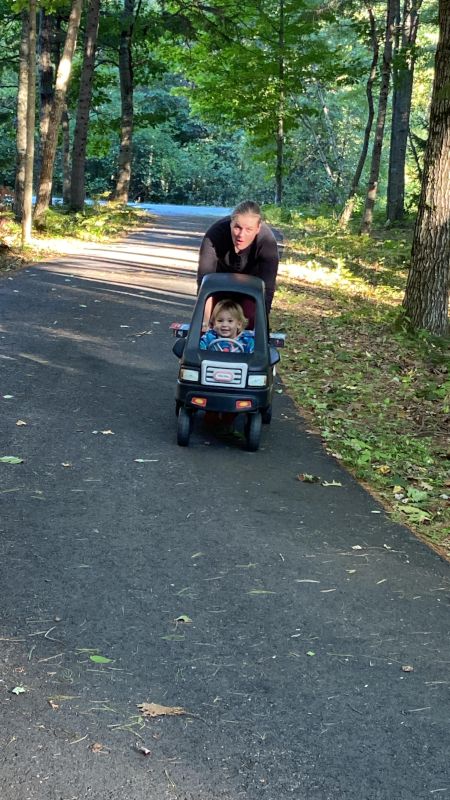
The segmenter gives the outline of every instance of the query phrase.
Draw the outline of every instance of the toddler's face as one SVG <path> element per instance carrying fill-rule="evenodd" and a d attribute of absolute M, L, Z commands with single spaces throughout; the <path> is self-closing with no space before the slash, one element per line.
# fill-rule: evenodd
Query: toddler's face
<path fill-rule="evenodd" d="M 220 338 L 236 339 L 240 332 L 238 320 L 236 318 L 230 311 L 220 311 L 217 315 L 214 321 L 213 328 Z"/>

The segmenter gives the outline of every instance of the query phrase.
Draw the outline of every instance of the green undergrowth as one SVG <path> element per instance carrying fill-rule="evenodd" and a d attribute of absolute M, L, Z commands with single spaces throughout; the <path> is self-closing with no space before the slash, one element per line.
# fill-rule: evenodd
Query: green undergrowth
<path fill-rule="evenodd" d="M 370 238 L 340 231 L 335 222 L 322 219 L 303 218 L 295 225 L 284 226 L 285 252 L 273 314 L 273 324 L 288 333 L 280 369 L 286 389 L 324 440 L 327 449 L 381 500 L 394 519 L 405 524 L 443 553 L 450 557 L 450 362 L 449 339 L 434 337 L 424 332 L 412 334 L 401 314 L 401 304 L 406 276 L 411 230 L 379 230 Z"/>
<path fill-rule="evenodd" d="M 123 235 L 127 231 L 143 222 L 143 214 L 138 210 L 120 204 L 112 203 L 87 205 L 82 212 L 70 212 L 65 206 L 55 206 L 48 209 L 43 219 L 36 227 L 35 235 L 48 237 L 69 237 L 91 241 L 103 241 Z"/>

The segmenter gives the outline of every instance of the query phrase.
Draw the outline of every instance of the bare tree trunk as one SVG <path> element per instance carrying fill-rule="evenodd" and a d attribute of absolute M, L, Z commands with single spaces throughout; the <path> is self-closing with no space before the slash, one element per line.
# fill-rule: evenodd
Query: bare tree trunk
<path fill-rule="evenodd" d="M 134 0 L 124 0 L 124 9 L 122 19 L 122 29 L 120 37 L 119 56 L 120 87 L 121 93 L 121 134 L 116 184 L 113 194 L 113 199 L 122 203 L 127 203 L 131 178 L 133 121 L 134 116 L 133 93 L 133 72 L 131 44 L 134 22 Z"/>
<path fill-rule="evenodd" d="M 70 205 L 73 210 L 83 210 L 85 197 L 85 169 L 87 140 L 95 61 L 95 57 L 100 11 L 100 0 L 90 0 L 86 22 L 83 65 L 80 80 L 80 87 L 73 144 L 72 163 Z"/>
<path fill-rule="evenodd" d="M 62 153 L 63 175 L 63 201 L 64 205 L 69 205 L 70 201 L 70 177 L 71 173 L 70 166 L 70 139 L 69 116 L 66 103 L 61 117 L 62 137 Z"/>
<path fill-rule="evenodd" d="M 375 136 L 372 152 L 371 167 L 365 206 L 361 228 L 361 233 L 366 234 L 370 233 L 373 219 L 373 214 L 377 193 L 384 133 L 392 63 L 393 40 L 395 20 L 398 16 L 399 0 L 387 0 L 386 29 L 381 76 L 381 80 Z"/>
<path fill-rule="evenodd" d="M 27 149 L 27 110 L 29 55 L 29 22 L 30 16 L 28 11 L 21 11 L 22 26 L 19 53 L 19 70 L 17 104 L 16 162 L 15 194 L 14 199 L 14 211 L 15 217 L 18 222 L 22 221 L 23 211 L 26 155 Z"/>
<path fill-rule="evenodd" d="M 39 13 L 39 59 L 40 111 L 39 130 L 40 134 L 39 145 L 39 150 L 37 154 L 36 165 L 38 173 L 40 172 L 45 141 L 48 132 L 50 116 L 54 92 L 53 82 L 54 80 L 54 70 L 51 56 L 54 31 L 54 16 L 46 14 L 42 9 Z"/>
<path fill-rule="evenodd" d="M 371 132 L 373 123 L 374 115 L 373 86 L 376 76 L 379 54 L 379 49 L 375 19 L 371 5 L 366 4 L 370 25 L 370 37 L 372 45 L 372 60 L 368 79 L 366 85 L 366 93 L 368 105 L 368 117 L 365 129 L 362 148 L 355 173 L 350 188 L 346 202 L 339 219 L 339 225 L 344 228 L 347 226 L 353 213 L 358 188 L 368 151 Z"/>
<path fill-rule="evenodd" d="M 390 222 L 401 220 L 404 215 L 405 167 L 415 63 L 415 47 L 419 22 L 419 10 L 423 0 L 405 0 L 403 10 L 398 51 L 394 60 L 392 117 L 387 198 L 387 218 Z"/>
<path fill-rule="evenodd" d="M 445 335 L 448 330 L 448 299 L 450 284 L 450 191 L 450 96 L 448 90 L 450 83 L 450 0 L 439 0 L 439 27 L 440 31 L 435 62 L 435 71 L 430 113 L 429 136 L 426 149 L 422 187 L 414 234 L 410 267 L 403 306 L 414 329 L 424 328 L 437 335 Z"/>
<path fill-rule="evenodd" d="M 32 222 L 32 202 L 33 180 L 34 152 L 35 117 L 36 83 L 36 0 L 29 0 L 29 15 L 28 64 L 28 83 L 26 125 L 26 148 L 25 171 L 22 224 L 22 247 L 31 242 Z"/>
<path fill-rule="evenodd" d="M 283 172 L 284 150 L 284 115 L 285 93 L 284 58 L 284 39 L 285 35 L 284 30 L 284 0 L 280 0 L 279 7 L 279 63 L 278 67 L 279 71 L 279 83 L 278 90 L 279 94 L 276 145 L 277 152 L 275 177 L 276 181 L 275 203 L 279 206 L 282 202 L 283 192 Z"/>
<path fill-rule="evenodd" d="M 35 211 L 35 221 L 43 216 L 49 205 L 51 194 L 53 171 L 58 135 L 65 99 L 77 37 L 80 22 L 83 0 L 74 0 L 69 19 L 63 54 L 58 67 L 56 79 L 54 98 L 51 111 L 48 133 L 45 142 L 38 191 L 38 196 Z"/>
<path fill-rule="evenodd" d="M 408 138 L 410 147 L 414 160 L 416 167 L 418 178 L 421 183 L 423 178 L 423 173 L 422 166 L 420 161 L 419 156 L 411 129 L 409 129 L 408 134 Z"/>

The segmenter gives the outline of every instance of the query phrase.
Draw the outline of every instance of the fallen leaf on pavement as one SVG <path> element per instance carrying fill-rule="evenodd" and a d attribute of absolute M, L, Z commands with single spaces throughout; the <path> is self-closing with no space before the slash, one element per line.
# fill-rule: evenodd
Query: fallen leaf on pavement
<path fill-rule="evenodd" d="M 410 665 L 405 665 L 401 667 L 401 670 L 404 672 L 409 673 L 414 671 L 414 667 Z"/>
<path fill-rule="evenodd" d="M 57 710 L 59 709 L 59 705 L 51 699 L 48 699 L 48 703 L 52 709 L 53 710 Z"/>
<path fill-rule="evenodd" d="M 16 426 L 20 427 L 23 426 L 27 426 L 27 422 L 23 420 L 20 419 L 16 421 Z"/>
<path fill-rule="evenodd" d="M 186 614 L 182 614 L 176 618 L 175 621 L 177 623 L 183 623 L 187 624 L 192 623 L 192 619 L 187 615 Z"/>
<path fill-rule="evenodd" d="M 15 456 L 2 456 L 4 457 L 0 457 L 0 462 L 2 463 L 17 464 L 23 463 L 23 459 Z"/>
<path fill-rule="evenodd" d="M 137 744 L 136 745 L 136 750 L 146 756 L 150 755 L 151 754 L 151 750 L 141 745 Z"/>
<path fill-rule="evenodd" d="M 334 481 L 334 480 L 330 482 L 326 481 L 323 481 L 321 485 L 325 487 L 334 486 L 342 487 L 342 483 L 337 481 Z"/>
<path fill-rule="evenodd" d="M 89 659 L 95 663 L 102 664 L 112 663 L 112 659 L 100 655 L 94 654 L 96 655 L 91 655 L 90 654 Z"/>
<path fill-rule="evenodd" d="M 297 475 L 297 480 L 304 482 L 315 483 L 317 483 L 321 481 L 321 477 L 306 473 L 301 473 Z"/>
<path fill-rule="evenodd" d="M 137 706 L 140 712 L 147 717 L 170 716 L 183 715 L 188 712 L 182 707 L 169 707 L 154 703 L 142 703 Z"/>
<path fill-rule="evenodd" d="M 27 689 L 25 687 L 21 686 L 17 686 L 12 689 L 12 693 L 16 695 L 19 695 L 27 692 Z"/>
<path fill-rule="evenodd" d="M 90 750 L 95 753 L 99 753 L 104 751 L 105 749 L 104 745 L 100 743 L 96 742 L 90 746 Z"/>

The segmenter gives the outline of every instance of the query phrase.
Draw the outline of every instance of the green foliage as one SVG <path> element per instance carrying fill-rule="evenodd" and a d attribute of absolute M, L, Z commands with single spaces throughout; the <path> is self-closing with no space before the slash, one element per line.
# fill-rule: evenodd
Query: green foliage
<path fill-rule="evenodd" d="M 412 334 L 398 313 L 405 283 L 411 226 L 400 232 L 377 228 L 374 239 L 343 233 L 333 221 L 305 216 L 299 219 L 297 210 L 285 231 L 287 248 L 290 256 L 276 296 L 275 323 L 288 333 L 287 344 L 281 366 L 284 381 L 290 393 L 320 431 L 328 449 L 356 475 L 376 491 L 395 517 L 434 542 L 450 542 L 447 427 L 450 404 L 450 341 L 426 333 Z"/>
<path fill-rule="evenodd" d="M 87 205 L 82 212 L 72 213 L 63 206 L 56 206 L 49 208 L 39 225 L 38 232 L 44 234 L 46 238 L 50 237 L 61 238 L 70 237 L 92 241 L 108 241 L 115 236 L 119 236 L 132 227 L 142 223 L 142 215 L 133 209 L 113 203 L 101 204 L 95 203 L 91 205 Z"/>

